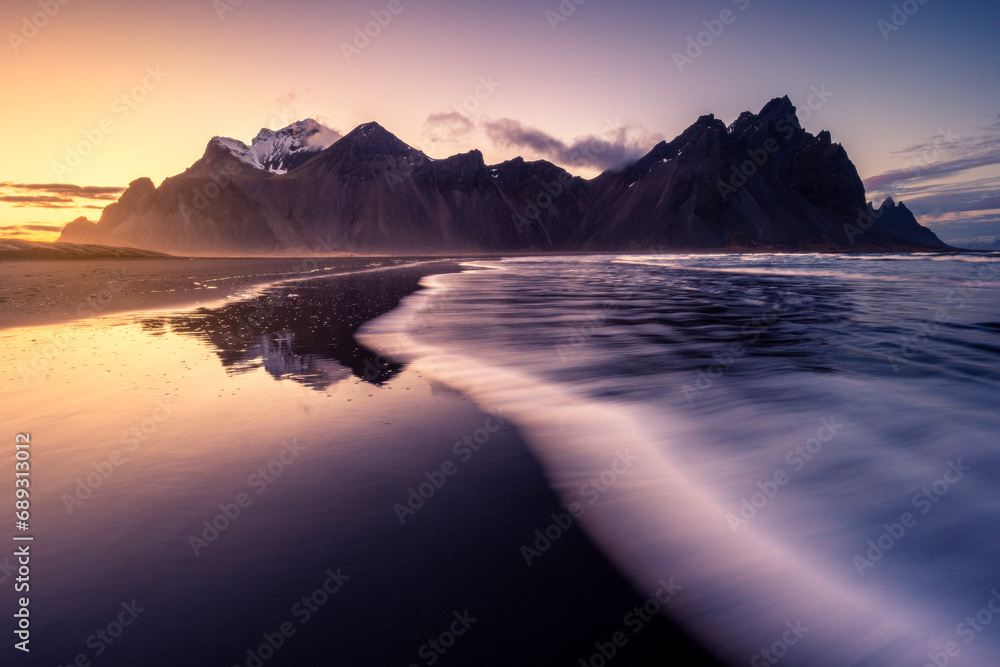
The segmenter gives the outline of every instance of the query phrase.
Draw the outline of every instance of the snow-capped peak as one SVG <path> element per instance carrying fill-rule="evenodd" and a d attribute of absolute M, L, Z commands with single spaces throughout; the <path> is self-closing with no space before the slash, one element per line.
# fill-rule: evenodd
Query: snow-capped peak
<path fill-rule="evenodd" d="M 991 250 L 1000 250 L 1000 235 L 988 235 L 986 236 L 982 236 L 972 240 L 967 246 L 972 249 Z"/>
<path fill-rule="evenodd" d="M 240 161 L 253 167 L 276 174 L 283 174 L 294 169 L 319 152 L 330 146 L 342 136 L 338 133 L 310 118 L 292 124 L 280 130 L 261 129 L 249 146 L 239 140 L 223 137 L 214 137 L 212 142 L 224 148 Z"/>

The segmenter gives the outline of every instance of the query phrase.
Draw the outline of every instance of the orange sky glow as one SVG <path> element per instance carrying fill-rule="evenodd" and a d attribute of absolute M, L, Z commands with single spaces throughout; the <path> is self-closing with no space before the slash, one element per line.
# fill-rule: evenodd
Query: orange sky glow
<path fill-rule="evenodd" d="M 479 147 L 489 163 L 522 156 L 553 159 L 518 146 L 496 145 L 482 129 L 482 122 L 511 118 L 567 143 L 584 136 L 610 137 L 608 127 L 624 128 L 629 141 L 640 146 L 676 136 L 702 113 L 714 113 L 728 124 L 743 110 L 757 111 L 772 97 L 787 94 L 798 107 L 807 131 L 831 130 L 834 140 L 844 144 L 863 178 L 904 167 L 904 149 L 932 139 L 942 126 L 966 137 L 996 123 L 1000 100 L 995 39 L 972 28 L 958 6 L 928 4 L 901 33 L 886 41 L 875 26 L 881 10 L 859 2 L 850 10 L 734 0 L 710 9 L 696 1 L 603 3 L 595 0 L 577 5 L 571 15 L 552 19 L 559 2 L 539 0 L 463 3 L 447 0 L 374 0 L 369 3 L 181 0 L 170 3 L 11 0 L 0 9 L 0 61 L 8 102 L 0 113 L 6 133 L 0 172 L 0 237 L 54 241 L 62 225 L 81 215 L 94 220 L 130 181 L 146 175 L 157 183 L 196 162 L 212 135 L 230 136 L 247 142 L 263 127 L 277 129 L 309 116 L 343 133 L 373 119 L 408 143 L 437 158 Z M 725 7 L 733 7 L 735 21 L 692 62 L 679 67 L 675 55 Z M 466 131 L 446 137 L 428 127 L 429 116 L 457 111 L 470 120 Z M 965 20 L 965 46 L 945 49 L 944 26 Z M 572 173 L 592 178 L 598 169 L 564 164 Z M 951 213 L 943 210 L 935 219 L 946 223 Z"/>

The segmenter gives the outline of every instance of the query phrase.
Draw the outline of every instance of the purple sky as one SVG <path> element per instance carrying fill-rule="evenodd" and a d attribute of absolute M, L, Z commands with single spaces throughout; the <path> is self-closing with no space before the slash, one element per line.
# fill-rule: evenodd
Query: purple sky
<path fill-rule="evenodd" d="M 516 156 L 549 159 L 584 177 L 648 150 L 658 139 L 675 137 L 701 114 L 712 113 L 729 123 L 743 110 L 757 111 L 772 97 L 788 94 L 810 132 L 829 129 L 855 162 L 873 200 L 891 195 L 904 201 L 946 241 L 1000 233 L 1000 41 L 996 38 L 1000 10 L 996 3 L 949 1 L 870 2 L 808 3 L 785 0 L 696 0 L 661 2 L 582 0 L 397 0 L 346 1 L 180 0 L 169 3 L 81 0 L 61 5 L 51 17 L 42 15 L 37 0 L 7 0 L 0 11 L 6 37 L 0 61 L 8 94 L 2 113 L 8 133 L 0 177 L 0 226 L 57 225 L 82 214 L 95 219 L 116 189 L 143 175 L 158 182 L 194 163 L 214 134 L 248 141 L 264 126 L 278 128 L 310 116 L 343 133 L 372 119 L 435 158 L 480 147 L 492 163 Z M 591 165 L 574 160 L 573 147 L 590 136 L 612 141 L 617 148 Z M 77 166 L 67 167 L 70 147 L 91 144 Z M 44 185 L 74 185 L 81 189 L 44 189 Z"/>

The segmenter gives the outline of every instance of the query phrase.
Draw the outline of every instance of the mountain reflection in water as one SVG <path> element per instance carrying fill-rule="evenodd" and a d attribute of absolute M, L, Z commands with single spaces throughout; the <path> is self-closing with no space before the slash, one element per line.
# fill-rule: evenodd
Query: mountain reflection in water
<path fill-rule="evenodd" d="M 426 266 L 420 269 L 398 268 L 348 275 L 340 275 L 279 284 L 266 288 L 259 296 L 213 308 L 201 308 L 192 312 L 142 320 L 141 325 L 149 333 L 168 331 L 191 335 L 210 344 L 229 374 L 246 373 L 262 367 L 276 379 L 290 379 L 321 391 L 352 375 L 375 385 L 382 385 L 400 372 L 404 366 L 389 361 L 358 343 L 354 336 L 361 324 L 393 309 L 402 298 L 418 289 L 421 277 L 429 272 Z M 458 270 L 454 263 L 434 263 L 433 272 L 442 273 Z"/>

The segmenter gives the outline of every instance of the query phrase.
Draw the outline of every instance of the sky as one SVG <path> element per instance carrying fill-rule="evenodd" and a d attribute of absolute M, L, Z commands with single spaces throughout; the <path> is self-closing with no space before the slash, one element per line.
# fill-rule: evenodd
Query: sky
<path fill-rule="evenodd" d="M 0 236 L 53 241 L 62 225 L 81 215 L 93 220 L 135 178 L 146 176 L 158 183 L 195 162 L 216 134 L 248 142 L 265 126 L 275 130 L 309 116 L 342 133 L 375 120 L 409 144 L 439 158 L 478 147 L 490 164 L 515 157 L 548 159 L 585 178 L 646 152 L 661 139 L 672 139 L 704 113 L 730 123 L 744 110 L 758 111 L 772 98 L 788 94 L 808 132 L 830 131 L 852 159 L 873 201 L 893 195 L 945 240 L 957 241 L 1000 232 L 1000 2 L 941 0 L 806 2 L 787 0 L 368 0 L 349 2 L 338 0 L 0 0 L 3 159 L 0 163 Z M 596 137 L 614 147 L 587 163 L 574 148 Z"/>

